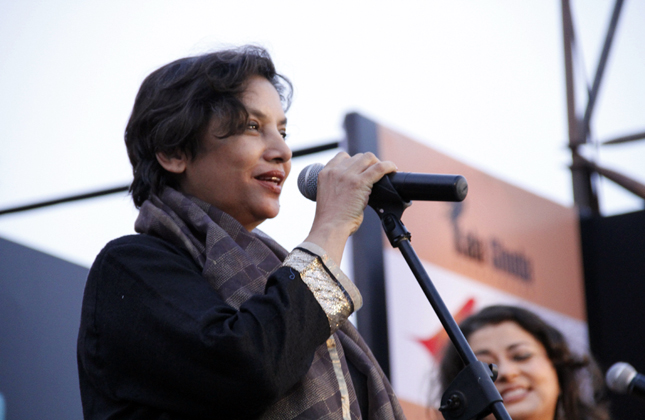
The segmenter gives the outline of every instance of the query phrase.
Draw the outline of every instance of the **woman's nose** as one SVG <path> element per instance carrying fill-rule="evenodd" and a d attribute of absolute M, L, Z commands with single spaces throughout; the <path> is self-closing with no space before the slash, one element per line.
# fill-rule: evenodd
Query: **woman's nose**
<path fill-rule="evenodd" d="M 267 134 L 268 138 L 268 146 L 264 157 L 268 160 L 278 160 L 284 162 L 288 161 L 292 158 L 292 153 L 291 149 L 287 145 L 282 133 L 278 130 L 271 130 L 271 132 Z"/>
<path fill-rule="evenodd" d="M 508 380 L 518 375 L 519 370 L 516 364 L 510 361 L 503 361 L 501 360 L 496 363 L 498 371 L 498 376 L 497 381 Z"/>

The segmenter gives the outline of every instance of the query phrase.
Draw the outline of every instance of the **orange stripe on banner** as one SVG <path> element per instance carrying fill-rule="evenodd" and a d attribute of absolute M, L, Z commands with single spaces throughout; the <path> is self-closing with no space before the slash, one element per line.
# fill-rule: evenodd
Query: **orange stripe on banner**
<path fill-rule="evenodd" d="M 384 127 L 379 127 L 379 149 L 381 158 L 395 162 L 401 171 L 408 172 L 459 174 L 466 177 L 469 188 L 467 198 L 461 203 L 431 202 L 416 202 L 403 213 L 402 220 L 412 235 L 412 245 L 421 259 L 526 300 L 582 321 L 586 320 L 584 304 L 582 265 L 577 214 L 575 209 L 565 207 L 495 178 Z"/>

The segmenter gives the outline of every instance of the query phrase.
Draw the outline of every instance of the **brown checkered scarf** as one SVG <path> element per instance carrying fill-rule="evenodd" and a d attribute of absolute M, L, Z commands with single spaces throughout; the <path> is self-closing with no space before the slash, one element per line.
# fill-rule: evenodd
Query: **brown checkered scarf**
<path fill-rule="evenodd" d="M 153 196 L 142 205 L 135 226 L 136 232 L 152 234 L 188 251 L 201 268 L 204 277 L 229 305 L 238 308 L 252 295 L 263 293 L 269 274 L 279 267 L 288 252 L 260 230 L 249 232 L 232 217 L 216 208 L 193 197 L 186 196 L 170 188 L 166 188 L 161 197 Z M 313 419 L 342 419 L 341 396 L 328 348 L 323 343 L 316 351 L 311 367 L 301 381 L 262 415 L 262 419 L 290 419 L 299 417 Z M 368 379 L 369 419 L 403 419 L 404 415 L 388 381 L 363 339 L 350 322 L 346 322 L 334 335 L 350 399 L 351 419 L 361 419 L 361 414 L 347 365 L 347 359 Z"/>

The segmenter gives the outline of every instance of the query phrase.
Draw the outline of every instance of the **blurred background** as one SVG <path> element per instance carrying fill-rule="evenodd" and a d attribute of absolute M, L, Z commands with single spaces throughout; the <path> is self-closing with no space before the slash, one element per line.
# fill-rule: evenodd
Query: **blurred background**
<path fill-rule="evenodd" d="M 34 393 L 60 399 L 54 404 L 42 397 L 40 403 L 54 419 L 80 413 L 74 355 L 77 321 L 85 276 L 96 255 L 109 240 L 132 233 L 137 211 L 125 192 L 18 212 L 5 212 L 21 206 L 129 185 L 132 175 L 122 136 L 139 86 L 148 73 L 178 58 L 249 43 L 266 47 L 280 71 L 294 83 L 294 100 L 288 115 L 288 143 L 294 151 L 346 139 L 342 122 L 352 111 L 514 186 L 566 207 L 574 207 L 568 115 L 562 4 L 571 3 L 576 116 L 584 114 L 615 6 L 622 1 L 598 0 L 399 0 L 331 0 L 321 3 L 294 1 L 102 0 L 0 1 L 0 273 L 12 273 L 9 281 L 0 281 L 0 354 L 18 355 L 0 359 L 0 420 L 6 406 L 27 413 Z M 581 157 L 645 185 L 645 140 L 602 146 L 605 141 L 645 131 L 645 2 L 631 0 L 623 3 L 589 125 L 589 142 L 578 147 Z M 585 264 L 610 250 L 630 263 L 584 268 L 615 293 L 610 303 L 603 288 L 587 295 L 587 305 L 604 299 L 615 317 L 623 316 L 612 309 L 642 308 L 642 295 L 617 288 L 613 275 L 633 285 L 631 261 L 642 261 L 641 245 L 622 255 L 623 237 L 643 231 L 642 212 L 636 213 L 641 231 L 623 223 L 620 230 L 607 223 L 593 239 L 598 248 L 586 253 Z M 280 216 L 259 226 L 289 250 L 308 234 L 315 206 L 299 194 L 295 181 L 300 170 L 313 161 L 325 163 L 337 152 L 331 151 L 296 159 L 282 194 Z M 600 216 L 613 216 L 644 210 L 644 200 L 606 179 L 594 176 Z M 606 324 L 596 331 L 613 331 L 628 341 L 632 328 L 641 322 L 636 311 L 618 323 L 598 309 L 590 314 Z M 596 349 L 603 339 L 609 348 L 616 342 L 597 332 Z M 604 350 L 607 363 L 626 358 Z M 56 390 L 74 390 L 61 401 Z M 9 380 L 20 377 L 20 387 Z"/>
<path fill-rule="evenodd" d="M 353 110 L 503 180 L 568 207 L 573 204 L 567 119 L 561 1 L 480 1 L 329 1 L 322 4 L 281 0 L 267 1 L 36 1 L 0 1 L 0 143 L 0 210 L 130 184 L 131 171 L 123 142 L 123 132 L 140 82 L 154 69 L 180 57 L 247 43 L 260 44 L 270 51 L 280 72 L 292 80 L 296 90 L 289 117 L 289 143 L 294 150 L 341 139 L 343 115 Z M 125 192 L 109 196 L 0 216 L 0 236 L 87 267 L 108 240 L 132 232 L 136 212 Z M 645 130 L 645 26 L 645 2 L 629 1 L 623 6 L 591 123 L 591 138 L 601 141 Z M 610 0 L 571 1 L 576 43 L 577 80 L 591 87 L 614 5 Z M 306 159 L 296 161 L 282 200 L 283 214 L 261 227 L 289 249 L 306 236 L 314 206 L 298 194 L 295 180 Z M 586 157 L 645 183 L 645 141 L 609 146 L 584 145 L 580 151 Z M 601 212 L 608 215 L 643 209 L 643 200 L 602 178 L 598 184 Z M 582 112 L 586 103 L 585 86 L 579 86 L 577 105 Z M 330 152 L 314 159 L 326 161 L 335 153 Z"/>

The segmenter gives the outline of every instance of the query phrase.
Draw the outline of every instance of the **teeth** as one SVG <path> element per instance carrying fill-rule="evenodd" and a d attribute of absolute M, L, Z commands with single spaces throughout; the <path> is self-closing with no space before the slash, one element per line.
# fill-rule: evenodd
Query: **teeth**
<path fill-rule="evenodd" d="M 278 183 L 281 181 L 279 177 L 262 177 L 259 179 L 263 180 Z"/>
<path fill-rule="evenodd" d="M 506 398 L 510 398 L 518 395 L 523 394 L 526 392 L 523 388 L 519 388 L 515 389 L 504 392 L 503 397 Z"/>

